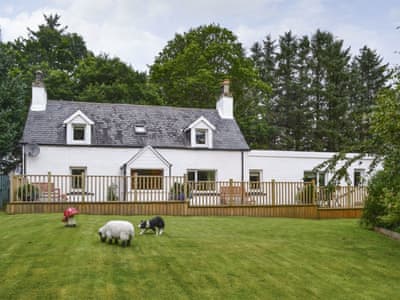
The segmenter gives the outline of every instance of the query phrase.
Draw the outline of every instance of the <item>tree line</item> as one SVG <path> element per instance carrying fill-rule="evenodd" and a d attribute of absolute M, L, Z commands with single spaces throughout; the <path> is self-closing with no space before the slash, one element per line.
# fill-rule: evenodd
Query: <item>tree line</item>
<path fill-rule="evenodd" d="M 378 92 L 389 84 L 392 72 L 377 52 L 365 46 L 354 57 L 341 39 L 335 38 L 332 33 L 318 30 L 311 36 L 297 36 L 290 31 L 285 33 L 275 40 L 268 34 L 263 41 L 254 43 L 248 54 L 233 32 L 216 24 L 200 26 L 182 34 L 176 34 L 158 54 L 148 73 L 135 70 L 118 58 L 102 54 L 96 55 L 88 49 L 84 40 L 78 33 L 71 33 L 61 24 L 59 15 L 44 15 L 44 22 L 36 30 L 28 29 L 27 37 L 0 44 L 0 144 L 1 168 L 9 168 L 18 153 L 18 144 L 30 103 L 31 85 L 36 70 L 42 70 L 45 75 L 45 82 L 49 99 L 58 99 L 78 101 L 180 106 L 186 107 L 213 108 L 220 93 L 220 82 L 230 78 L 234 96 L 235 116 L 247 141 L 252 148 L 315 151 L 338 151 L 352 147 L 355 151 L 361 142 L 369 139 L 370 115 Z"/>

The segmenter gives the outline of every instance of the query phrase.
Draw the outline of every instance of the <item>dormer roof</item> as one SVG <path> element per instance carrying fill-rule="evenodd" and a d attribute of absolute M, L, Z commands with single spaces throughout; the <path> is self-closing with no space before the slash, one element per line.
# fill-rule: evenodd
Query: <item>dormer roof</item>
<path fill-rule="evenodd" d="M 65 124 L 74 123 L 74 120 L 81 118 L 84 122 L 85 123 L 89 125 L 93 125 L 95 123 L 85 115 L 82 111 L 78 110 L 74 113 L 63 122 Z"/>
<path fill-rule="evenodd" d="M 216 130 L 215 126 L 208 121 L 204 116 L 202 116 L 200 117 L 189 125 L 185 130 L 189 130 L 197 127 L 198 125 L 202 123 L 206 124 L 206 126 L 213 130 Z"/>

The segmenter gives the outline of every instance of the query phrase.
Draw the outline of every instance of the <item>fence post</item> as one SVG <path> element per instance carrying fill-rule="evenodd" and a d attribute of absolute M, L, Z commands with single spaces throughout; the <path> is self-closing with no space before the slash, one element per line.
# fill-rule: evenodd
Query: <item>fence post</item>
<path fill-rule="evenodd" d="M 48 174 L 47 183 L 47 191 L 48 195 L 47 196 L 47 201 L 50 202 L 51 198 L 51 173 L 49 170 Z"/>
<path fill-rule="evenodd" d="M 188 197 L 188 176 L 186 173 L 184 176 L 184 200 L 187 201 Z"/>
<path fill-rule="evenodd" d="M 134 202 L 137 202 L 137 174 L 135 171 L 133 174 L 133 181 L 134 197 Z"/>
<path fill-rule="evenodd" d="M 9 196 L 10 202 L 14 202 L 15 201 L 14 197 L 15 193 L 14 192 L 16 177 L 16 175 L 14 175 L 11 177 L 9 191 Z"/>
<path fill-rule="evenodd" d="M 82 202 L 85 202 L 85 172 L 82 172 L 81 177 L 81 181 L 82 197 Z"/>
<path fill-rule="evenodd" d="M 272 179 L 271 184 L 272 201 L 272 205 L 275 206 L 276 200 L 276 192 L 275 181 L 276 180 Z"/>
<path fill-rule="evenodd" d="M 351 187 L 348 183 L 347 188 L 347 208 L 350 208 L 351 206 Z"/>
<path fill-rule="evenodd" d="M 312 179 L 312 188 L 311 190 L 312 194 L 311 196 L 312 204 L 315 204 L 317 190 L 316 189 L 316 184 L 315 179 Z"/>
<path fill-rule="evenodd" d="M 229 204 L 232 205 L 233 199 L 233 179 L 229 179 Z"/>

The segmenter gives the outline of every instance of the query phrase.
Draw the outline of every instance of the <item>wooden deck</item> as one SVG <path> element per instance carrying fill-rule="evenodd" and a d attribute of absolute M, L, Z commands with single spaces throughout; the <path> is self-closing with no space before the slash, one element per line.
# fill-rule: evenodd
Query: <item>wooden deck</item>
<path fill-rule="evenodd" d="M 163 215 L 186 216 L 236 216 L 281 217 L 316 219 L 321 218 L 359 218 L 366 194 L 366 187 L 338 187 L 327 189 L 323 187 L 317 188 L 314 182 L 309 183 L 301 182 L 278 182 L 274 180 L 264 182 L 228 181 L 206 181 L 200 182 L 188 181 L 188 177 L 134 176 L 91 176 L 53 175 L 49 173 L 45 175 L 13 176 L 9 202 L 7 212 L 11 214 L 26 213 L 62 213 L 67 207 L 75 207 L 83 214 L 118 215 Z"/>
<path fill-rule="evenodd" d="M 72 206 L 78 209 L 81 214 L 112 215 L 159 215 L 182 216 L 243 216 L 266 217 L 283 217 L 294 218 L 317 219 L 342 218 L 359 218 L 363 209 L 323 209 L 319 208 L 315 205 L 296 205 L 290 206 L 286 205 L 278 206 L 257 206 L 253 205 L 247 206 L 216 206 L 214 207 L 190 206 L 189 202 L 175 201 L 168 201 L 166 202 L 138 203 L 116 202 L 87 203 L 79 202 L 72 203 L 66 202 L 53 203 L 33 202 L 14 202 L 7 205 L 7 213 L 12 214 L 51 213 L 61 213 L 67 208 Z"/>

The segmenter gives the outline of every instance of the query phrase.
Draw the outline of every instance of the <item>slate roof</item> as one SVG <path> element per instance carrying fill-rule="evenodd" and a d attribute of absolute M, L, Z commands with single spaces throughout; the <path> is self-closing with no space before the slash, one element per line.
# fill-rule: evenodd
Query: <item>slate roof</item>
<path fill-rule="evenodd" d="M 187 149 L 191 148 L 187 136 L 183 130 L 200 117 L 203 116 L 213 124 L 216 128 L 213 135 L 213 149 L 222 150 L 250 150 L 235 120 L 220 118 L 216 109 L 203 109 L 123 104 L 114 104 L 48 100 L 46 111 L 29 111 L 21 143 L 35 143 L 41 145 L 66 145 L 66 129 L 63 122 L 79 109 L 94 122 L 92 134 L 92 145 L 99 146 L 142 147 L 149 145 L 160 148 L 182 148 Z M 147 134 L 136 134 L 134 128 L 136 124 L 145 124 Z"/>

